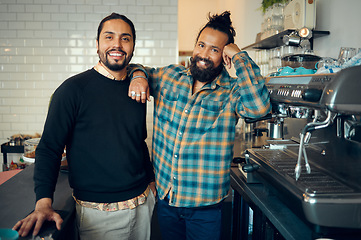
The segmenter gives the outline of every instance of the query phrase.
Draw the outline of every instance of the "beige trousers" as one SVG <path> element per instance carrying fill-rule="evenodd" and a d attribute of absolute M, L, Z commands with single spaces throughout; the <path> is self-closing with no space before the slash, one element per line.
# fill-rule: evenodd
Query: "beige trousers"
<path fill-rule="evenodd" d="M 153 211 L 155 204 L 155 198 L 153 193 L 151 190 L 145 203 L 133 209 L 128 209 L 111 212 L 103 211 L 84 207 L 76 203 L 76 220 L 80 239 L 85 240 L 150 240 L 151 230 L 151 222 Z"/>

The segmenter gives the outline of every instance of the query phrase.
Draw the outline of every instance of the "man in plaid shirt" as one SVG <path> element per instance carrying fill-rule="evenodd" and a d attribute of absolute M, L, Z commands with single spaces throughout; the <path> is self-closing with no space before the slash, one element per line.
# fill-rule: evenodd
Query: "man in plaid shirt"
<path fill-rule="evenodd" d="M 157 189 L 159 198 L 157 212 L 163 239 L 167 240 L 186 239 L 220 239 L 221 227 L 221 208 L 222 202 L 227 196 L 230 186 L 230 166 L 233 156 L 233 148 L 235 136 L 235 125 L 240 117 L 259 118 L 270 112 L 269 94 L 265 86 L 265 80 L 261 75 L 258 67 L 250 58 L 246 52 L 240 50 L 234 43 L 235 30 L 232 26 L 229 12 L 225 12 L 220 15 L 209 16 L 209 21 L 201 30 L 197 38 L 191 61 L 191 66 L 187 69 L 179 65 L 172 65 L 160 68 L 146 68 L 150 93 L 154 98 L 155 104 L 152 155 L 155 172 Z M 230 67 L 232 62 L 235 67 L 237 78 L 231 78 L 223 65 Z M 142 91 L 142 101 L 149 96 L 149 91 Z M 146 81 L 138 76 L 137 81 Z M 130 96 L 134 99 L 140 101 L 134 96 Z"/>

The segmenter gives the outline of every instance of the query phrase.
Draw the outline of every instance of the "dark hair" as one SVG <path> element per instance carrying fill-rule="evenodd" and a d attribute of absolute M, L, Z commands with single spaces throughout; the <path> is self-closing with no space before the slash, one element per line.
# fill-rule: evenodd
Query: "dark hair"
<path fill-rule="evenodd" d="M 209 12 L 208 18 L 208 22 L 200 31 L 196 39 L 196 43 L 198 40 L 200 35 L 205 28 L 211 28 L 215 30 L 217 30 L 224 33 L 228 36 L 228 40 L 227 44 L 232 43 L 234 43 L 234 38 L 236 34 L 231 22 L 230 15 L 231 13 L 228 11 L 226 11 L 221 14 L 220 15 L 216 14 L 212 16 Z"/>
<path fill-rule="evenodd" d="M 133 37 L 133 41 L 135 44 L 136 37 L 135 28 L 133 22 L 125 16 L 120 14 L 116 13 L 113 12 L 112 14 L 104 18 L 100 23 L 98 27 L 97 35 L 97 39 L 99 42 L 99 36 L 103 28 L 104 23 L 107 21 L 115 19 L 120 19 L 127 23 L 131 28 Z"/>

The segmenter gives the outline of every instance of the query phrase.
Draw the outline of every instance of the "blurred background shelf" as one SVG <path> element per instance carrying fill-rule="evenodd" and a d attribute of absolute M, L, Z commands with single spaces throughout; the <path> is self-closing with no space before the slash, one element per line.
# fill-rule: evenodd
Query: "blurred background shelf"
<path fill-rule="evenodd" d="M 12 146 L 8 143 L 10 142 L 6 142 L 1 145 L 1 153 L 3 153 L 3 171 L 6 171 L 8 167 L 7 154 L 10 153 L 24 153 L 24 146 L 22 145 L 16 145 Z"/>
<path fill-rule="evenodd" d="M 270 49 L 282 46 L 284 45 L 283 39 L 282 41 L 283 36 L 288 35 L 297 30 L 288 29 L 279 33 L 264 39 L 256 42 L 241 49 L 244 50 L 249 50 L 266 49 Z M 329 35 L 331 33 L 328 31 L 323 31 L 314 30 L 312 31 L 313 35 L 314 36 L 310 39 L 312 43 L 312 39 L 321 37 Z"/>

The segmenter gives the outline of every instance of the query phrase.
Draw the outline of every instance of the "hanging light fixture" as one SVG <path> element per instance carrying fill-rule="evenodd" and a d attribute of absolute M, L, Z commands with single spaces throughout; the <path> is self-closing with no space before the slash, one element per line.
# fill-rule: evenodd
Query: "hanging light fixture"
<path fill-rule="evenodd" d="M 310 39 L 312 36 L 312 32 L 309 28 L 305 27 L 303 28 L 302 28 L 298 31 L 298 35 L 302 38 Z"/>

